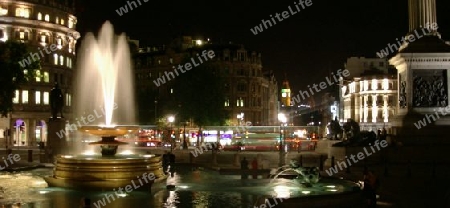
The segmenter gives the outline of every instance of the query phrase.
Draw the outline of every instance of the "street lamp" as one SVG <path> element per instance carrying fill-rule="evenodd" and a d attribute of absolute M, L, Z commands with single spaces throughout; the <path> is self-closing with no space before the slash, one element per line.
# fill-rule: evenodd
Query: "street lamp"
<path fill-rule="evenodd" d="M 281 113 L 278 114 L 278 119 L 280 123 L 280 136 L 279 153 L 279 165 L 280 167 L 284 165 L 284 162 L 283 145 L 285 142 L 285 137 L 283 137 L 282 127 L 287 121 L 285 114 Z M 283 138 L 283 141 L 282 139 Z"/>
<path fill-rule="evenodd" d="M 183 123 L 183 149 L 188 149 L 187 143 L 186 140 L 186 125 L 190 122 L 186 121 L 184 122 Z"/>
<path fill-rule="evenodd" d="M 174 116 L 170 116 L 168 117 L 168 121 L 170 124 L 170 128 L 169 133 L 170 131 L 169 135 L 171 143 L 171 151 L 172 153 L 174 143 L 172 137 L 172 123 L 173 123 L 175 119 Z"/>

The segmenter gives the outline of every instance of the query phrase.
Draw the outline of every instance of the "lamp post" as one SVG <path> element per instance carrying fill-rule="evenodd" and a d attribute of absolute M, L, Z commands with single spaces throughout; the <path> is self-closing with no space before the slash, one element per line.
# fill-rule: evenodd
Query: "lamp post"
<path fill-rule="evenodd" d="M 183 121 L 183 149 L 188 149 L 187 143 L 186 140 L 186 125 L 190 122 L 185 121 L 184 123 Z"/>
<path fill-rule="evenodd" d="M 285 135 L 283 138 L 283 125 L 287 122 L 287 118 L 286 118 L 285 114 L 281 113 L 278 114 L 278 119 L 280 123 L 280 135 L 279 152 L 279 165 L 280 167 L 284 165 L 284 159 L 283 144 L 285 144 Z"/>
<path fill-rule="evenodd" d="M 171 151 L 172 153 L 174 142 L 173 142 L 174 140 L 172 138 L 172 123 L 173 123 L 175 119 L 174 116 L 170 116 L 168 117 L 168 121 L 170 124 L 170 128 L 169 133 L 170 131 L 169 135 L 171 144 Z"/>

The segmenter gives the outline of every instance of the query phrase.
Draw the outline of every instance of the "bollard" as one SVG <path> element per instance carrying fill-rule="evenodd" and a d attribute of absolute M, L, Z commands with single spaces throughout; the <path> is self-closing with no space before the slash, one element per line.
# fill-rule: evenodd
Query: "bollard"
<path fill-rule="evenodd" d="M 28 162 L 33 162 L 33 154 L 32 156 L 33 152 L 32 154 L 33 150 L 28 150 Z"/>
<path fill-rule="evenodd" d="M 408 160 L 407 171 L 407 176 L 410 177 L 412 176 L 411 164 L 411 160 Z"/>
<path fill-rule="evenodd" d="M 331 167 L 334 167 L 335 165 L 335 158 L 333 155 L 331 158 Z"/>

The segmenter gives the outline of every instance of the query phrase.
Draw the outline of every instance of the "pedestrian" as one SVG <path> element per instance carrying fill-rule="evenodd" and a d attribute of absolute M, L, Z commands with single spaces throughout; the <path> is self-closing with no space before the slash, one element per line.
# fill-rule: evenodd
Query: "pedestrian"
<path fill-rule="evenodd" d="M 170 161 L 169 155 L 168 151 L 165 151 L 162 157 L 163 172 L 166 173 L 167 173 L 167 171 Z"/>
<path fill-rule="evenodd" d="M 377 177 L 373 171 L 369 170 L 365 173 L 364 177 L 364 181 L 363 194 L 367 200 L 368 206 L 368 208 L 375 208 L 376 206 L 376 193 L 378 188 L 380 184 L 378 183 L 380 183 Z"/>
<path fill-rule="evenodd" d="M 256 156 L 253 160 L 251 166 L 252 164 L 253 176 L 252 174 L 253 178 L 253 179 L 257 179 L 257 172 L 256 172 L 258 168 L 258 162 Z"/>
<path fill-rule="evenodd" d="M 171 151 L 168 156 L 169 158 L 169 163 L 170 167 L 169 171 L 170 171 L 172 177 L 174 176 L 175 160 L 175 156 Z"/>
<path fill-rule="evenodd" d="M 248 160 L 247 162 L 246 157 L 244 157 L 241 161 L 241 169 L 242 173 L 241 175 L 241 179 L 247 179 L 248 177 L 247 173 L 248 167 Z"/>

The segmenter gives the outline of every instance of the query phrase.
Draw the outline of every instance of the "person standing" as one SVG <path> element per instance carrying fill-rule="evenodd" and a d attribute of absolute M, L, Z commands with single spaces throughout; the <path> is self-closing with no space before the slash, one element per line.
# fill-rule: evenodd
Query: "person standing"
<path fill-rule="evenodd" d="M 174 176 L 175 160 L 175 156 L 171 151 L 168 156 L 169 158 L 170 169 L 169 170 L 171 174 L 172 178 Z"/>
<path fill-rule="evenodd" d="M 246 157 L 244 157 L 241 161 L 241 171 L 242 169 L 241 179 L 247 179 L 248 177 L 247 173 L 248 167 L 248 160 L 247 162 Z"/>
<path fill-rule="evenodd" d="M 377 177 L 374 173 L 373 171 L 369 170 L 365 173 L 364 178 L 364 184 L 363 193 L 367 200 L 368 204 L 368 208 L 375 208 L 376 206 L 376 192 L 379 186 L 379 181 Z"/>
<path fill-rule="evenodd" d="M 170 161 L 169 155 L 168 151 L 165 151 L 162 157 L 163 172 L 166 173 L 167 173 L 167 171 Z"/>

